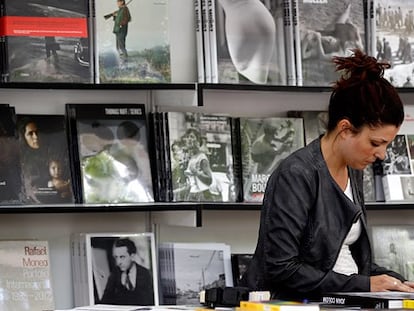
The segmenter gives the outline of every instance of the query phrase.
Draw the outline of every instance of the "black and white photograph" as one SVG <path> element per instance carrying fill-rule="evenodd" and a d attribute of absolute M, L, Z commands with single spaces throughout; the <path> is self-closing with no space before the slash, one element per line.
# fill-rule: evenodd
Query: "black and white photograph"
<path fill-rule="evenodd" d="M 328 111 L 308 111 L 302 110 L 304 111 L 288 111 L 288 117 L 303 118 L 303 122 L 305 139 L 305 144 L 308 145 L 312 141 L 320 136 L 326 132 L 328 121 Z"/>
<path fill-rule="evenodd" d="M 222 243 L 161 243 L 159 247 L 159 268 L 161 292 L 161 304 L 174 305 L 199 305 L 199 291 L 207 289 L 217 287 L 233 286 L 230 246 Z"/>
<path fill-rule="evenodd" d="M 408 174 L 412 174 L 411 164 L 408 152 L 407 144 L 406 135 L 398 134 L 394 139 L 387 147 L 386 153 L 386 157 L 383 161 L 383 175 L 394 174 L 399 174 L 403 175 Z"/>
<path fill-rule="evenodd" d="M 231 255 L 232 269 L 234 286 L 240 286 L 240 284 L 239 283 L 247 269 L 254 254 L 250 253 L 237 253 Z"/>
<path fill-rule="evenodd" d="M 376 0 L 375 15 L 375 21 L 376 33 L 371 35 L 375 41 L 376 51 L 375 57 L 380 60 L 390 63 L 391 68 L 384 72 L 384 77 L 388 79 L 394 87 L 413 87 L 414 70 L 413 53 L 412 46 L 414 42 L 414 2 L 409 0 Z"/>
<path fill-rule="evenodd" d="M 155 245 L 153 233 L 131 233 L 129 234 L 86 234 L 86 240 L 88 259 L 88 267 L 93 268 L 88 273 L 89 295 L 93 304 L 136 305 L 158 305 L 158 285 L 157 268 L 155 254 Z"/>
<path fill-rule="evenodd" d="M 406 225 L 377 225 L 371 226 L 372 244 L 373 248 L 374 262 L 391 270 L 398 272 L 406 278 L 410 280 L 414 278 L 414 226 Z"/>
<path fill-rule="evenodd" d="M 372 202 L 376 201 L 375 197 L 375 182 L 373 165 L 371 164 L 367 166 L 366 166 L 363 171 L 363 184 L 364 198 L 365 202 Z"/>

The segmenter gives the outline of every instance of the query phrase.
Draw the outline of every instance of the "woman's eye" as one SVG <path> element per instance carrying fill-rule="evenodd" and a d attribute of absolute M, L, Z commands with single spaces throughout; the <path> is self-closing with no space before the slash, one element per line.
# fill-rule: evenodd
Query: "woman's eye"
<path fill-rule="evenodd" d="M 371 145 L 374 147 L 379 147 L 380 145 L 380 144 L 374 141 L 371 141 Z"/>

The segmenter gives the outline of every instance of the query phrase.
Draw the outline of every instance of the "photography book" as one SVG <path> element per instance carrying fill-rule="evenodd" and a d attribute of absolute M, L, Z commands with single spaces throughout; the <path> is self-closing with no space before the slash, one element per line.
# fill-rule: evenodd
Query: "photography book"
<path fill-rule="evenodd" d="M 103 103 L 101 104 L 67 104 L 66 109 L 69 131 L 72 168 L 74 175 L 78 177 L 75 188 L 79 191 L 77 200 L 82 203 L 129 203 L 154 202 L 151 169 L 148 145 L 148 130 L 144 104 L 115 104 Z"/>
<path fill-rule="evenodd" d="M 74 203 L 71 178 L 69 154 L 65 119 L 63 115 L 17 114 L 17 128 L 19 135 L 19 142 L 20 148 L 22 173 L 24 184 L 25 204 L 32 204 Z"/>
<path fill-rule="evenodd" d="M 47 0 L 39 1 L 33 0 L 29 1 L 23 0 L 4 0 L 2 4 L 2 14 L 3 28 L 0 34 L 3 66 L 2 82 L 38 82 L 61 83 L 93 83 L 93 67 L 91 51 L 91 32 L 89 18 L 89 0 L 71 1 Z"/>
<path fill-rule="evenodd" d="M 0 287 L 2 291 L 0 298 L 0 309 L 6 311 L 16 310 L 23 311 L 31 311 L 54 310 L 53 287 L 51 283 L 51 272 L 50 251 L 49 246 L 47 241 L 27 240 L 0 240 Z"/>

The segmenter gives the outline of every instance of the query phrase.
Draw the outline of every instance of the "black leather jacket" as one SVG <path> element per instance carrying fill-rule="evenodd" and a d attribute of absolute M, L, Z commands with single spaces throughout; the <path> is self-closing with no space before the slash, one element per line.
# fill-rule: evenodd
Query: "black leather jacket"
<path fill-rule="evenodd" d="M 349 168 L 349 175 L 355 204 L 347 197 L 330 175 L 320 149 L 320 139 L 316 139 L 312 143 L 296 152 L 281 162 L 268 181 L 262 208 L 258 242 L 253 259 L 242 281 L 242 285 L 248 286 L 252 290 L 271 290 L 272 298 L 287 299 L 304 299 L 319 300 L 321 293 L 336 291 L 370 291 L 370 275 L 386 273 L 403 280 L 402 276 L 372 263 L 371 248 L 368 236 L 366 218 L 362 188 L 362 172 Z M 332 271 L 343 242 L 352 225 L 360 216 L 362 227 L 361 237 L 349 248 L 360 272 L 349 276 Z"/>

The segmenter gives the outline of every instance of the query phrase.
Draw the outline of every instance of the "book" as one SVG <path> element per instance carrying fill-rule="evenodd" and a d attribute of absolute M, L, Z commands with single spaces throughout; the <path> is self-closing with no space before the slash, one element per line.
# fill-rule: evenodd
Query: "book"
<path fill-rule="evenodd" d="M 375 55 L 378 60 L 390 63 L 391 68 L 384 71 L 384 77 L 390 81 L 396 87 L 413 87 L 412 74 L 412 66 L 413 62 L 412 51 L 412 42 L 414 38 L 412 31 L 412 13 L 414 9 L 414 3 L 410 1 L 402 1 L 392 0 L 388 1 L 376 0 L 370 2 L 374 9 L 374 14 L 372 20 L 371 38 L 376 48 Z M 395 17 L 392 21 L 387 17 L 392 13 Z"/>
<path fill-rule="evenodd" d="M 364 16 L 363 1 L 344 2 L 340 0 L 320 1 L 293 0 L 297 2 L 299 32 L 295 32 L 301 36 L 294 39 L 300 41 L 301 51 L 301 59 L 303 79 L 303 86 L 329 86 L 338 79 L 337 74 L 335 71 L 335 67 L 331 60 L 333 56 L 349 56 L 356 47 L 365 51 L 364 32 Z"/>
<path fill-rule="evenodd" d="M 376 200 L 375 187 L 375 181 L 373 165 L 371 164 L 367 166 L 366 166 L 363 171 L 363 187 L 364 201 L 367 202 L 375 202 Z"/>
<path fill-rule="evenodd" d="M 2 293 L 0 300 L 0 310 L 6 310 L 38 311 L 47 310 L 54 310 L 53 286 L 51 282 L 51 270 L 50 251 L 48 241 L 40 240 L 0 240 L 0 286 Z"/>
<path fill-rule="evenodd" d="M 209 37 L 210 58 L 211 76 L 211 83 L 218 83 L 219 79 L 218 78 L 218 72 L 217 49 L 217 45 L 216 22 L 216 0 L 207 0 L 207 14 L 208 18 L 207 18 Z"/>
<path fill-rule="evenodd" d="M 242 3 L 216 0 L 216 11 L 215 16 L 217 53 L 218 83 L 286 85 L 286 81 L 285 36 L 283 28 L 283 5 L 282 0 L 274 0 L 265 2 L 259 1 L 247 1 Z"/>
<path fill-rule="evenodd" d="M 275 300 L 257 301 L 251 301 L 241 300 L 239 310 L 242 311 L 292 311 L 297 310 L 297 311 L 301 310 L 316 311 L 320 310 L 320 307 L 318 303 L 309 303 L 294 301 Z"/>
<path fill-rule="evenodd" d="M 240 281 L 243 275 L 246 271 L 253 256 L 253 254 L 247 253 L 233 253 L 235 254 L 231 254 L 232 271 L 233 277 L 233 282 L 234 286 L 239 286 Z"/>
<path fill-rule="evenodd" d="M 0 143 L 2 151 L 0 157 L 0 205 L 13 204 L 22 204 L 24 201 L 23 180 L 22 175 L 18 134 L 16 126 L 16 119 L 15 108 L 3 105 L 0 108 Z"/>
<path fill-rule="evenodd" d="M 340 306 L 354 306 L 362 308 L 377 309 L 403 309 L 403 301 L 407 299 L 413 299 L 414 297 L 413 293 L 386 291 L 388 292 L 339 292 L 327 293 L 323 294 L 321 299 L 323 304 L 328 304 Z"/>
<path fill-rule="evenodd" d="M 298 118 L 303 118 L 303 123 L 305 143 L 307 145 L 315 139 L 326 132 L 328 120 L 328 112 L 320 110 L 318 111 L 305 110 L 297 111 L 299 110 L 294 111 L 292 110 L 287 112 L 287 117 Z"/>
<path fill-rule="evenodd" d="M 147 119 L 145 111 L 145 105 L 141 104 L 66 104 L 66 112 L 68 117 L 70 136 L 72 140 L 70 145 L 72 168 L 74 172 L 73 176 L 78 178 L 76 182 L 79 193 L 77 200 L 83 203 L 125 203 L 154 202 L 151 168 L 148 145 L 148 136 Z"/>
<path fill-rule="evenodd" d="M 196 39 L 197 67 L 197 71 L 198 83 L 205 83 L 205 71 L 204 50 L 204 41 L 203 36 L 204 38 L 203 22 L 202 13 L 201 0 L 194 0 L 195 32 Z"/>
<path fill-rule="evenodd" d="M 263 198 L 268 178 L 273 171 L 283 159 L 296 150 L 304 146 L 304 139 L 303 120 L 300 118 L 278 117 L 272 117 L 254 118 L 244 117 L 240 119 L 241 158 L 242 164 L 243 188 L 243 198 L 245 202 L 261 202 Z"/>
<path fill-rule="evenodd" d="M 413 240 L 414 226 L 410 225 L 370 225 L 370 234 L 372 242 L 373 256 L 373 260 L 379 265 L 399 273 L 408 279 L 412 279 L 414 276 L 414 253 Z"/>
<path fill-rule="evenodd" d="M 233 282 L 231 266 L 231 255 L 230 246 L 223 243 L 190 243 L 164 242 L 159 244 L 158 250 L 159 258 L 159 268 L 161 295 L 161 303 L 167 305 L 199 305 L 199 300 L 198 293 L 202 290 L 207 288 L 233 286 Z"/>
<path fill-rule="evenodd" d="M 297 32 L 294 30 L 294 26 L 293 15 L 297 13 L 293 13 L 293 0 L 283 0 L 284 18 L 284 23 L 285 45 L 285 51 L 287 66 L 287 79 L 288 85 L 294 86 L 297 84 L 296 77 L 297 79 L 296 72 L 297 74 L 296 68 L 296 64 L 295 41 L 294 34 Z M 296 23 L 299 17 L 296 14 Z M 297 8 L 297 4 L 295 7 Z"/>
<path fill-rule="evenodd" d="M 93 65 L 91 60 L 90 45 L 92 41 L 89 20 L 89 1 L 85 0 L 64 2 L 56 0 L 32 1 L 19 0 L 15 1 L 3 1 L 2 11 L 3 15 L 3 22 L 1 46 L 3 59 L 2 82 L 30 82 L 77 83 L 93 83 Z"/>
<path fill-rule="evenodd" d="M 166 83 L 171 82 L 170 44 L 168 34 L 168 0 L 154 0 L 141 3 L 137 1 L 129 1 L 122 9 L 116 7 L 116 3 L 111 0 L 94 0 L 94 25 L 95 69 L 96 83 Z M 116 16 L 121 16 L 121 9 L 125 17 L 121 22 Z"/>
<path fill-rule="evenodd" d="M 21 158 L 22 175 L 24 182 L 24 203 L 30 204 L 74 203 L 74 199 L 71 180 L 70 163 L 65 120 L 64 115 L 17 114 L 17 127 L 19 135 L 19 139 Z"/>
<path fill-rule="evenodd" d="M 202 23 L 203 43 L 203 49 L 204 65 L 205 83 L 212 83 L 212 76 L 211 55 L 211 51 L 210 44 L 211 46 L 210 32 L 210 28 L 208 2 L 210 0 L 201 0 L 201 19 Z"/>

